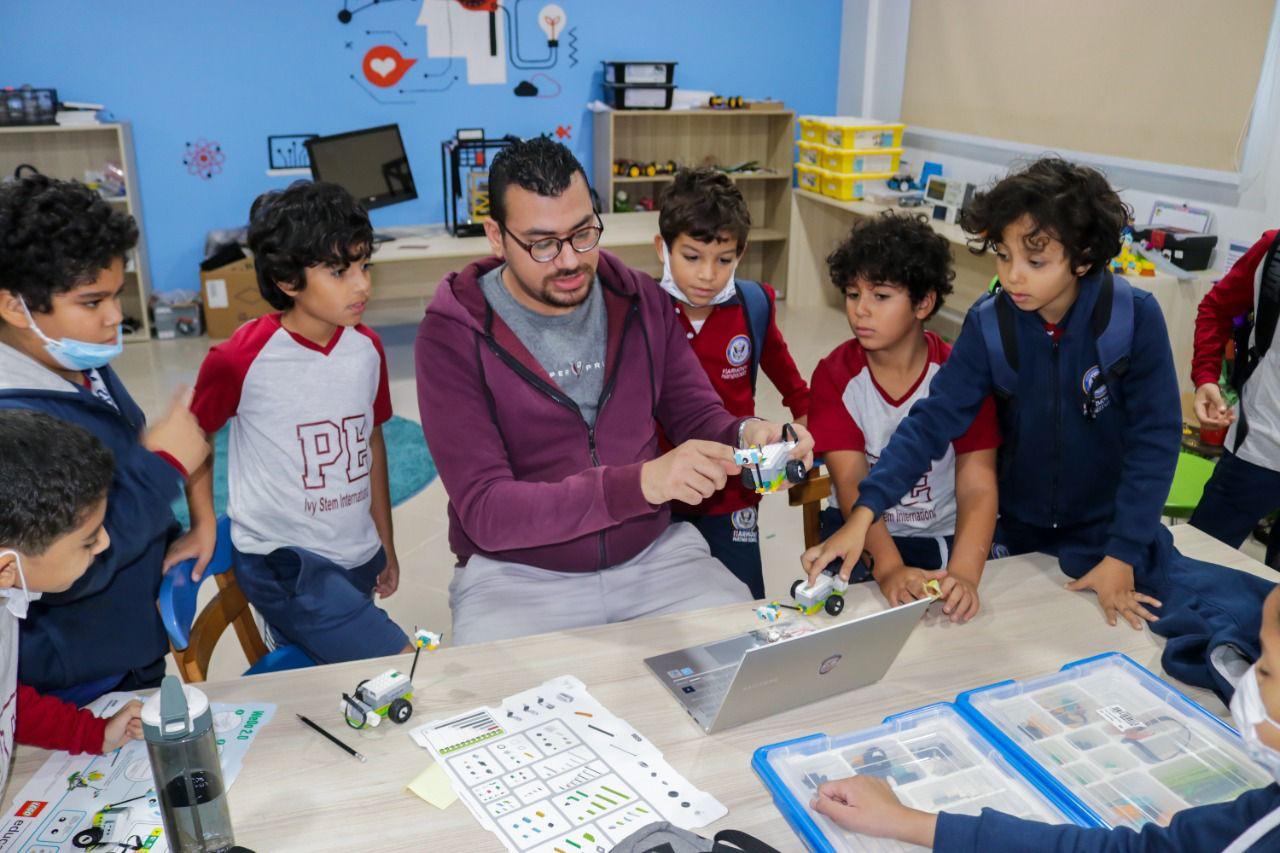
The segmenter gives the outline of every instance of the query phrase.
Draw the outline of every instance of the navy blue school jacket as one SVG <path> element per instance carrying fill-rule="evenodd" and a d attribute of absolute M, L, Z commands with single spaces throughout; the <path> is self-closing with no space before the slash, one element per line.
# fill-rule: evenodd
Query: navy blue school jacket
<path fill-rule="evenodd" d="M 1098 381 L 1098 353 L 1090 318 L 1100 288 L 1100 273 L 1081 278 L 1078 298 L 1065 317 L 1060 341 L 1054 343 L 1036 312 L 1014 311 L 1019 364 L 1015 393 L 999 405 L 1003 442 L 999 466 L 999 508 L 1003 520 L 1046 532 L 1068 528 L 1090 531 L 1091 548 L 1059 549 L 1062 571 L 1077 578 L 1108 554 L 1134 566 L 1139 589 L 1161 527 L 1160 518 L 1176 466 L 1181 434 L 1180 398 L 1166 326 L 1155 298 L 1135 287 L 1133 337 L 1127 373 L 1102 387 Z M 989 359 L 975 307 L 970 310 L 950 355 L 932 382 L 929 397 L 916 403 L 859 489 L 858 503 L 879 515 L 898 502 L 950 443 L 967 429 L 987 396 L 995 393 Z M 1097 411 L 1095 420 L 1085 416 L 1086 393 L 1094 394 Z"/>
<path fill-rule="evenodd" d="M 179 493 L 182 478 L 170 464 L 144 448 L 139 441 L 145 426 L 145 416 L 109 366 L 98 370 L 119 411 L 86 390 L 69 382 L 13 348 L 0 344 L 0 407 L 37 410 L 86 428 L 113 452 L 116 466 L 104 523 L 112 543 L 69 590 L 34 600 L 20 629 L 19 680 L 43 693 L 128 673 L 155 663 L 167 653 L 167 637 L 155 606 L 166 546 L 177 531 L 170 503 Z"/>
<path fill-rule="evenodd" d="M 1220 851 L 1269 812 L 1280 806 L 1280 786 L 1273 784 L 1243 794 L 1232 802 L 1189 808 L 1178 813 L 1166 828 L 1150 823 L 1139 832 L 1127 828 L 1107 829 L 1048 824 L 1021 819 L 986 808 L 978 817 L 941 813 L 937 823 L 934 850 L 943 853 L 970 851 L 975 853 L 1027 851 L 1038 853 L 1189 853 L 1193 851 Z M 1280 850 L 1280 826 L 1262 837 L 1251 849 L 1255 851 Z"/>

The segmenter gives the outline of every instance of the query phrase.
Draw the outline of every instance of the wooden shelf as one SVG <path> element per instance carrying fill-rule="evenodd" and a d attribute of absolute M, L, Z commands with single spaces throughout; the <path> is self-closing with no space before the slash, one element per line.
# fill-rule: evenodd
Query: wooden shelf
<path fill-rule="evenodd" d="M 0 126 L 0 174 L 10 175 L 19 164 L 30 164 L 43 174 L 62 179 L 83 180 L 86 170 L 100 171 L 108 161 L 120 165 L 124 171 L 126 192 L 124 196 L 103 199 L 114 207 L 133 216 L 139 227 L 138 245 L 129 257 L 129 269 L 121 299 L 125 314 L 138 322 L 138 331 L 124 337 L 129 342 L 151 339 L 148 306 L 151 288 L 135 157 L 130 124 L 121 122 L 92 125 Z"/>
<path fill-rule="evenodd" d="M 787 110 L 697 110 L 664 110 L 607 111 L 594 114 L 593 183 L 606 209 L 612 210 L 616 191 L 625 188 L 633 199 L 654 196 L 673 180 L 671 175 L 626 177 L 612 175 L 612 164 L 619 158 L 642 162 L 713 163 L 729 166 L 754 160 L 762 165 L 761 171 L 729 175 L 741 191 L 747 203 L 753 224 L 749 245 L 739 267 L 742 278 L 758 278 L 772 284 L 781 296 L 786 294 L 794 149 L 794 114 Z"/>

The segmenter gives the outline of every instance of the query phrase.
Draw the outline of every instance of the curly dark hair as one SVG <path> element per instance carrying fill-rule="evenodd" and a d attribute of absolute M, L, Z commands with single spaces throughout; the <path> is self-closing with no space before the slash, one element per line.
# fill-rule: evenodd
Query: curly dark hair
<path fill-rule="evenodd" d="M 751 225 L 751 217 L 745 200 L 740 190 L 727 175 L 711 167 L 702 167 L 694 169 L 682 168 L 676 174 L 673 181 L 662 190 L 659 197 L 660 214 L 659 231 L 669 247 L 681 233 L 704 243 L 711 243 L 726 237 L 736 242 L 739 254 L 745 249 Z"/>
<path fill-rule="evenodd" d="M 37 173 L 13 182 L 0 184 L 0 288 L 22 297 L 31 312 L 50 312 L 53 296 L 93 281 L 101 272 L 126 255 L 138 242 L 138 229 L 133 217 L 107 203 L 99 194 L 78 181 L 57 180 Z"/>
<path fill-rule="evenodd" d="M 287 284 L 300 291 L 306 287 L 306 268 L 322 265 L 341 269 L 370 258 L 373 247 L 373 230 L 367 213 L 348 191 L 337 184 L 299 180 L 285 189 L 263 193 L 252 203 L 247 241 L 253 254 L 260 293 L 271 306 L 282 311 L 292 307 L 295 301 L 277 285 Z"/>
<path fill-rule="evenodd" d="M 104 444 L 85 429 L 42 412 L 23 409 L 0 409 L 0 548 L 13 548 L 27 555 L 41 555 L 54 541 L 76 529 L 107 495 L 114 473 L 113 454 Z"/>
<path fill-rule="evenodd" d="M 580 174 L 589 187 L 589 181 L 581 164 L 567 147 L 542 135 L 526 140 L 517 140 L 499 150 L 492 160 L 489 173 L 490 218 L 502 225 L 506 220 L 505 192 L 508 186 L 513 184 L 543 197 L 558 197 L 566 191 L 575 173 Z"/>
<path fill-rule="evenodd" d="M 976 254 L 982 254 L 1001 243 L 1005 229 L 1025 215 L 1030 217 L 1035 226 L 1027 238 L 1046 235 L 1062 243 L 1071 268 L 1087 267 L 1089 272 L 1096 271 L 1120 251 L 1122 230 L 1130 221 L 1132 208 L 1124 203 L 1100 171 L 1056 157 L 1045 157 L 1012 172 L 986 191 L 977 193 L 961 213 L 960 224 L 972 237 L 968 247 Z"/>
<path fill-rule="evenodd" d="M 952 292 L 955 275 L 949 242 L 933 229 L 924 215 L 899 213 L 891 210 L 859 221 L 845 240 L 827 258 L 830 280 L 841 292 L 860 278 L 872 283 L 898 286 L 906 289 L 913 304 L 918 304 L 931 292 L 937 294 L 931 317 L 942 307 L 945 297 Z"/>

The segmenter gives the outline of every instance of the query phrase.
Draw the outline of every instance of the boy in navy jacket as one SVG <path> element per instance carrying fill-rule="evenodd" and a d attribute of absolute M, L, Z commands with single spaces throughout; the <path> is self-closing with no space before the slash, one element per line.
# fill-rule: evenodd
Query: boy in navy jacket
<path fill-rule="evenodd" d="M 33 601 L 21 627 L 19 679 L 34 688 L 82 705 L 113 689 L 130 690 L 159 684 L 169 643 L 155 606 L 166 549 L 177 531 L 169 502 L 178 495 L 182 475 L 200 465 L 205 455 L 203 435 L 183 400 L 177 400 L 166 416 L 147 430 L 142 412 L 107 363 L 122 350 L 120 295 L 125 283 L 125 261 L 139 236 L 134 221 L 82 184 L 35 175 L 0 187 L 0 407 L 38 410 L 85 428 L 110 450 L 116 463 L 104 525 L 112 543 L 69 589 Z"/>
<path fill-rule="evenodd" d="M 1178 813 L 1166 828 L 1153 823 L 1136 832 L 1126 827 L 1112 829 L 1054 825 L 1021 819 L 987 808 L 975 817 L 944 812 L 936 815 L 903 806 L 885 780 L 870 776 L 857 776 L 822 784 L 811 807 L 846 829 L 868 835 L 891 838 L 943 851 L 1054 851 L 1137 853 L 1141 851 L 1259 851 L 1280 849 L 1280 786 L 1273 784 L 1244 793 L 1233 801 L 1191 808 Z M 1261 615 L 1261 659 L 1241 677 L 1231 708 L 1232 717 L 1250 756 L 1280 783 L 1280 588 L 1273 588 L 1263 604 Z"/>
<path fill-rule="evenodd" d="M 834 558 L 843 557 L 846 576 L 861 553 L 869 525 L 908 491 L 951 440 L 965 433 L 988 394 L 996 393 L 1004 441 L 999 464 L 1000 542 L 1012 553 L 1043 551 L 1057 556 L 1073 590 L 1094 590 L 1110 624 L 1122 617 L 1136 629 L 1155 618 L 1168 533 L 1159 521 L 1176 466 L 1181 427 L 1179 394 L 1165 322 L 1153 296 L 1109 275 L 1106 263 L 1117 253 L 1129 210 L 1099 172 L 1051 157 L 1034 163 L 976 196 L 964 212 L 961 225 L 975 237 L 975 251 L 994 250 L 1001 288 L 971 308 L 949 358 L 932 383 L 930 394 L 902 422 L 872 473 L 860 484 L 858 501 L 843 529 L 802 557 L 807 572 L 813 577 Z M 1117 328 L 1131 339 L 1114 365 L 1098 355 L 1108 349 L 1101 336 Z"/>

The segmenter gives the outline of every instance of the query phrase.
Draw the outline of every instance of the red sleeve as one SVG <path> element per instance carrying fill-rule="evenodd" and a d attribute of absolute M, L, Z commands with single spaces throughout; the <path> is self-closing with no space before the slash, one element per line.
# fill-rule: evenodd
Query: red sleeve
<path fill-rule="evenodd" d="M 54 750 L 64 750 L 73 754 L 82 752 L 100 753 L 104 742 L 107 721 L 53 696 L 43 696 L 28 686 L 19 683 L 17 693 L 15 739 L 18 743 Z"/>
<path fill-rule="evenodd" d="M 808 428 L 815 441 L 815 453 L 820 454 L 840 450 L 850 450 L 864 452 L 866 447 L 864 434 L 848 410 L 842 398 L 845 383 L 837 379 L 838 350 L 818 364 L 812 379 L 812 397 L 809 413 Z"/>
<path fill-rule="evenodd" d="M 987 396 L 974 420 L 966 432 L 952 442 L 956 456 L 975 451 L 995 448 L 1002 444 L 994 398 Z"/>
<path fill-rule="evenodd" d="M 270 338 L 280 328 L 277 315 L 268 315 L 247 323 L 237 330 L 230 339 L 211 348 L 200 368 L 190 408 L 203 430 L 211 435 L 219 430 L 236 414 L 245 378 L 254 360 Z"/>
<path fill-rule="evenodd" d="M 374 346 L 379 358 L 379 378 L 373 408 L 376 427 L 390 419 L 393 413 L 390 397 L 387 362 L 384 350 L 379 336 L 369 327 L 362 325 L 357 325 L 354 329 L 368 338 Z"/>
<path fill-rule="evenodd" d="M 1232 334 L 1234 319 L 1252 310 L 1254 301 L 1254 283 L 1256 272 L 1277 232 L 1273 230 L 1265 233 L 1205 296 L 1200 303 L 1197 313 L 1191 371 L 1192 385 L 1196 387 L 1219 380 L 1226 345 Z"/>
<path fill-rule="evenodd" d="M 760 366 L 782 395 L 782 402 L 791 412 L 794 418 L 804 417 L 810 410 L 810 390 L 794 361 L 787 345 L 776 323 L 776 294 L 770 285 L 761 283 L 770 303 L 770 319 L 762 352 Z"/>

